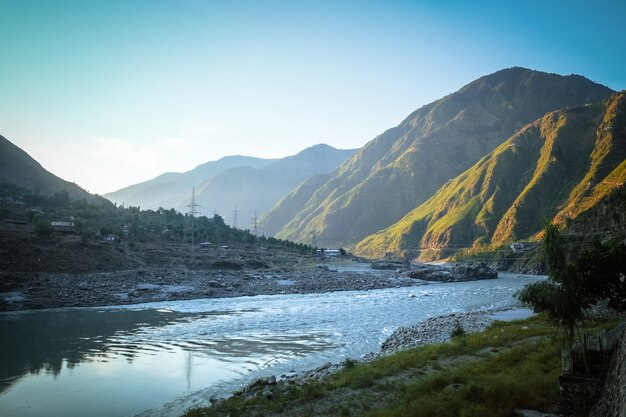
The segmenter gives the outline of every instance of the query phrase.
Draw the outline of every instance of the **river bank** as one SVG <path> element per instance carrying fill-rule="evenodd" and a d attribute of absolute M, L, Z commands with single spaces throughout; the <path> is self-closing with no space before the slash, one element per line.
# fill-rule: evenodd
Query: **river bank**
<path fill-rule="evenodd" d="M 87 273 L 34 273 L 0 272 L 0 278 L 4 291 L 0 293 L 0 311 L 65 307 L 83 307 L 134 304 L 161 301 L 184 300 L 207 298 L 223 298 L 258 295 L 319 293 L 406 287 L 425 283 L 388 270 L 372 270 L 369 265 L 353 261 L 322 261 L 304 267 L 275 269 L 237 270 L 220 269 L 214 270 L 193 270 L 186 268 L 145 268 L 122 271 Z"/>
<path fill-rule="evenodd" d="M 513 322 L 493 321 L 498 311 L 486 310 L 438 317 L 394 333 L 382 345 L 398 345 L 410 333 L 421 349 L 402 349 L 369 355 L 358 361 L 348 360 L 338 364 L 327 363 L 313 370 L 293 375 L 285 375 L 279 378 L 272 376 L 255 381 L 226 399 L 211 399 L 212 407 L 189 410 L 184 417 L 237 415 L 242 416 L 315 416 L 406 415 L 407 410 L 412 410 L 410 415 L 458 416 L 461 411 L 475 410 L 477 415 L 510 415 L 515 408 L 533 408 L 551 412 L 558 396 L 558 377 L 560 366 L 557 341 L 552 337 L 554 330 L 541 316 Z M 442 330 L 436 332 L 443 334 L 443 324 L 454 326 L 458 319 L 483 330 L 451 339 L 447 334 L 447 342 L 432 344 L 420 337 L 431 332 L 434 326 Z"/>
<path fill-rule="evenodd" d="M 360 363 L 365 364 L 395 353 L 421 346 L 445 343 L 453 339 L 455 330 L 461 329 L 461 335 L 483 332 L 497 320 L 504 321 L 521 320 L 533 316 L 533 311 L 519 304 L 505 307 L 481 309 L 462 313 L 455 313 L 429 318 L 422 322 L 409 326 L 402 326 L 396 329 L 381 345 L 379 351 L 366 354 L 357 359 L 349 359 L 336 363 L 327 362 L 313 369 L 285 374 L 279 376 L 273 375 L 258 379 L 237 391 L 232 396 L 249 399 L 260 396 L 270 397 L 275 392 L 288 390 L 290 386 L 301 386 L 310 382 L 320 383 L 326 381 L 336 373 L 346 368 L 351 368 Z M 224 402 L 224 398 L 210 400 L 214 405 Z"/>

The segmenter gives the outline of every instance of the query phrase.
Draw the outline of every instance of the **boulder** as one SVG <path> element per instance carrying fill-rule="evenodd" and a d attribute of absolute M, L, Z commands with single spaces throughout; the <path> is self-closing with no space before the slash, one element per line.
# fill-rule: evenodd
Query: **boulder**
<path fill-rule="evenodd" d="M 371 263 L 371 268 L 381 270 L 393 270 L 410 266 L 410 261 L 388 260 L 384 260 L 382 261 L 375 261 Z"/>
<path fill-rule="evenodd" d="M 483 262 L 475 263 L 459 263 L 451 265 L 440 265 L 418 264 L 412 265 L 410 270 L 405 273 L 408 277 L 427 281 L 450 282 L 459 282 L 484 279 L 492 279 L 497 278 L 497 271 Z"/>
<path fill-rule="evenodd" d="M 452 267 L 451 275 L 455 281 L 465 281 L 485 279 L 493 279 L 497 278 L 497 271 L 483 262 L 478 262 L 474 263 L 458 263 Z"/>

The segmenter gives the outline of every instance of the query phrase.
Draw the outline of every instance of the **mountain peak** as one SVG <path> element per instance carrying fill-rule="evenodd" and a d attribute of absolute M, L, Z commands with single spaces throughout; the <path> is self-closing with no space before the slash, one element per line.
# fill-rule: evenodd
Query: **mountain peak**
<path fill-rule="evenodd" d="M 282 238 L 307 241 L 315 235 L 318 244 L 331 245 L 341 244 L 350 245 L 365 237 L 394 223 L 428 198 L 450 179 L 467 169 L 525 125 L 551 111 L 600 101 L 613 94 L 613 90 L 580 76 L 564 76 L 513 66 L 482 77 L 468 84 L 457 91 L 414 111 L 397 126 L 387 130 L 367 144 L 345 163 L 323 184 L 316 190 L 307 189 L 310 198 L 293 198 L 301 203 L 301 207 L 291 219 L 282 220 L 283 227 L 275 236 Z M 281 223 L 268 218 L 272 224 Z"/>

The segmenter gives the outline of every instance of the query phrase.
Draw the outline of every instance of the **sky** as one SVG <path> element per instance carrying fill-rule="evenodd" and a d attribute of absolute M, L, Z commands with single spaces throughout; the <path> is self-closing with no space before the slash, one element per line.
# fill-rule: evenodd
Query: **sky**
<path fill-rule="evenodd" d="M 0 133 L 40 162 L 46 169 L 99 195 L 172 171 L 181 172 L 226 155 L 247 155 L 272 158 L 288 156 L 320 142 L 343 149 L 360 147 L 385 130 L 398 124 L 412 111 L 457 89 L 481 76 L 515 65 L 564 75 L 576 73 L 617 90 L 626 89 L 626 2 L 622 1 L 390 1 L 237 1 L 140 1 L 62 1 L 0 0 Z"/>

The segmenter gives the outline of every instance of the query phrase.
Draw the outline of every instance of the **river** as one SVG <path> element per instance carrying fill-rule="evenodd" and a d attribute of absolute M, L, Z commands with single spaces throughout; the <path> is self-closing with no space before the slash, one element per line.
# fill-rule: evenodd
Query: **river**
<path fill-rule="evenodd" d="M 429 317 L 486 308 L 515 305 L 514 293 L 525 284 L 543 277 L 501 273 L 499 279 L 458 283 L 435 283 L 419 286 L 367 291 L 350 291 L 319 294 L 281 295 L 163 302 L 137 305 L 90 308 L 73 308 L 4 313 L 0 314 L 0 417 L 147 416 L 177 416 L 192 406 L 206 405 L 210 396 L 223 396 L 258 377 L 311 369 L 327 361 L 336 362 L 378 350 L 383 340 L 398 326 L 414 324 Z"/>

